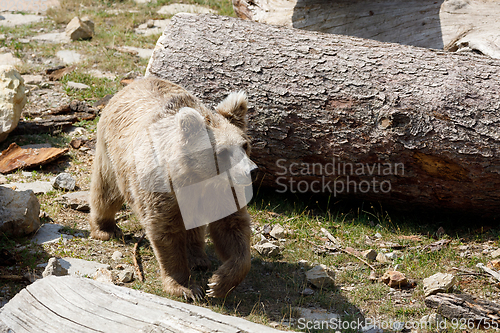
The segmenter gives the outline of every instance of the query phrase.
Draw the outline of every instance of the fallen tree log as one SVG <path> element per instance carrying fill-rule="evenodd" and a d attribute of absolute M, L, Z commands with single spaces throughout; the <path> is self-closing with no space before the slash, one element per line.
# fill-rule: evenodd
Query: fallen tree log
<path fill-rule="evenodd" d="M 457 329 L 488 328 L 500 328 L 500 305 L 484 299 L 480 299 L 474 296 L 466 294 L 455 294 L 439 293 L 435 295 L 429 296 L 425 300 L 426 306 L 436 309 L 442 315 L 450 320 L 448 327 L 452 326 Z"/>
<path fill-rule="evenodd" d="M 500 58 L 500 23 L 497 18 L 497 14 L 500 10 L 500 2 L 476 0 L 423 0 L 384 0 L 380 1 L 364 0 L 342 0 L 338 1 L 322 0 L 233 0 L 233 7 L 238 17 L 264 23 L 281 25 L 300 29 L 347 35 L 409 45 L 454 51 L 461 50 L 470 50 L 477 51 L 495 58 Z"/>
<path fill-rule="evenodd" d="M 175 16 L 158 41 L 146 73 L 170 80 L 187 88 L 209 105 L 214 105 L 232 91 L 245 90 L 249 97 L 249 133 L 253 139 L 252 159 L 257 163 L 264 175 L 259 184 L 276 187 L 276 191 L 321 192 L 337 196 L 348 196 L 391 203 L 472 212 L 491 217 L 500 212 L 500 91 L 500 61 L 477 55 L 447 53 L 420 48 L 343 36 L 331 35 L 267 25 L 238 19 L 208 15 L 196 16 L 183 14 Z"/>

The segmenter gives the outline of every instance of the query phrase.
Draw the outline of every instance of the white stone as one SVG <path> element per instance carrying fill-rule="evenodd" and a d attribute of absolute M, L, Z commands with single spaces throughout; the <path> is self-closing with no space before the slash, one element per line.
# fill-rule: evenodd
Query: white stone
<path fill-rule="evenodd" d="M 22 191 L 31 190 L 36 194 L 44 194 L 48 192 L 53 190 L 53 188 L 50 182 L 44 181 L 35 181 L 37 182 L 19 183 L 11 183 L 3 185 L 4 186 L 13 189 L 17 191 Z"/>
<path fill-rule="evenodd" d="M 94 26 L 93 22 L 89 19 L 83 20 L 78 17 L 74 17 L 68 24 L 66 27 L 65 32 L 66 35 L 73 40 L 88 39 L 92 38 L 94 32 L 93 30 Z"/>
<path fill-rule="evenodd" d="M 112 269 L 110 265 L 98 263 L 99 262 L 88 261 L 81 259 L 65 257 L 67 258 L 59 259 L 61 266 L 67 269 L 69 275 L 78 275 L 84 277 L 93 277 L 98 270 L 102 268 L 108 270 Z"/>
<path fill-rule="evenodd" d="M 26 13 L 44 13 L 50 8 L 56 6 L 60 6 L 59 0 L 18 0 L 16 1 L 0 1 L 0 12 L 5 11 L 9 11 L 14 12 L 18 11 Z"/>
<path fill-rule="evenodd" d="M 68 240 L 73 238 L 73 236 L 61 233 L 60 231 L 64 226 L 58 224 L 46 223 L 40 227 L 35 235 L 32 240 L 34 242 L 37 244 L 48 244 L 57 242 L 62 240 L 64 243 Z"/>
<path fill-rule="evenodd" d="M 76 180 L 68 173 L 60 173 L 52 180 L 52 184 L 53 188 L 58 189 L 67 190 L 71 191 L 75 189 L 76 184 Z"/>
<path fill-rule="evenodd" d="M 16 191 L 4 186 L 0 186 L 0 232 L 10 235 L 17 236 L 23 236 L 35 232 L 40 226 L 40 220 L 39 216 L 40 210 L 40 204 L 33 191 Z"/>
<path fill-rule="evenodd" d="M 134 273 L 133 269 L 129 268 L 126 269 L 118 272 L 117 277 L 118 282 L 125 283 L 126 283 L 130 282 L 134 280 Z"/>
<path fill-rule="evenodd" d="M 332 313 L 331 312 L 327 312 L 327 310 L 321 309 L 312 309 L 297 307 L 293 309 L 297 312 L 299 318 L 303 318 L 308 321 L 315 322 L 315 321 L 324 322 L 333 322 L 340 319 L 342 317 L 338 314 Z"/>
<path fill-rule="evenodd" d="M 157 12 L 158 14 L 169 15 L 174 15 L 178 13 L 189 13 L 198 14 L 215 13 L 215 11 L 209 8 L 197 5 L 187 4 L 183 4 L 175 3 L 177 4 L 172 4 L 161 7 Z"/>
<path fill-rule="evenodd" d="M 451 274 L 447 273 L 437 273 L 433 275 L 424 279 L 423 282 L 423 288 L 425 297 L 438 293 L 443 292 L 443 293 L 447 292 L 451 290 L 455 284 L 455 276 Z"/>
<path fill-rule="evenodd" d="M 89 198 L 89 191 L 79 191 L 75 192 L 67 193 L 55 200 L 62 202 L 65 206 L 75 210 L 84 211 L 90 211 Z"/>
<path fill-rule="evenodd" d="M 391 253 L 385 253 L 385 256 L 388 258 L 386 259 L 393 260 L 394 260 L 398 258 L 398 253 L 394 252 L 389 252 Z"/>
<path fill-rule="evenodd" d="M 5 140 L 10 132 L 15 129 L 19 121 L 21 114 L 23 108 L 27 102 L 27 98 L 25 94 L 25 88 L 24 81 L 19 73 L 15 70 L 13 66 L 0 66 L 0 141 Z M 0 63 L 2 61 L 0 56 Z"/>
<path fill-rule="evenodd" d="M 105 78 L 110 80 L 114 80 L 116 77 L 116 75 L 112 73 L 108 72 L 102 72 L 96 69 L 93 69 L 88 72 L 88 73 L 94 77 L 99 78 Z"/>
<path fill-rule="evenodd" d="M 90 89 L 90 86 L 86 85 L 86 84 L 70 81 L 68 81 L 67 84 L 67 86 L 75 90 L 85 90 Z"/>
<path fill-rule="evenodd" d="M 497 249 L 490 254 L 493 259 L 498 258 L 496 257 L 500 257 L 500 248 L 498 249 Z"/>
<path fill-rule="evenodd" d="M 63 32 L 57 32 L 53 33 L 47 33 L 38 35 L 31 38 L 32 40 L 37 41 L 53 43 L 60 44 L 67 43 L 71 42 L 71 39 Z"/>
<path fill-rule="evenodd" d="M 285 229 L 278 224 L 276 224 L 271 231 L 270 234 L 273 238 L 277 239 L 281 239 L 285 237 Z"/>
<path fill-rule="evenodd" d="M 167 19 L 163 20 L 153 20 L 153 26 L 151 27 L 146 23 L 139 25 L 135 30 L 136 33 L 142 35 L 147 36 L 155 34 L 159 34 L 163 33 L 163 32 L 170 23 L 170 19 Z"/>
<path fill-rule="evenodd" d="M 70 50 L 61 50 L 56 53 L 57 58 L 61 60 L 64 64 L 70 64 L 77 63 L 83 60 L 83 59 L 82 55 L 74 51 Z"/>
<path fill-rule="evenodd" d="M 280 250 L 279 246 L 276 245 L 269 242 L 265 242 L 267 243 L 253 245 L 255 246 L 252 247 L 263 256 L 267 257 L 271 257 L 276 256 L 280 254 Z"/>
<path fill-rule="evenodd" d="M 45 17 L 44 16 L 36 15 L 30 15 L 32 14 L 26 15 L 21 14 L 5 13 L 1 13 L 0 16 L 4 18 L 0 20 L 0 26 L 13 27 L 20 25 L 25 25 L 34 23 L 39 22 L 45 19 Z"/>
<path fill-rule="evenodd" d="M 113 284 L 113 279 L 112 272 L 109 270 L 105 268 L 100 268 L 94 273 L 93 278 L 94 280 L 99 282 L 109 284 Z"/>
<path fill-rule="evenodd" d="M 118 251 L 115 251 L 112 255 L 112 259 L 115 261 L 117 261 L 123 258 L 123 256 L 122 252 Z"/>
<path fill-rule="evenodd" d="M 142 58 L 147 59 L 151 58 L 152 55 L 154 50 L 152 49 L 145 49 L 134 47 L 129 46 L 125 46 L 120 48 L 124 50 L 124 51 L 129 52 L 135 53 L 138 57 Z"/>
<path fill-rule="evenodd" d="M 63 268 L 59 262 L 57 258 L 53 257 L 51 258 L 50 258 L 46 267 L 42 275 L 44 278 L 51 275 L 60 276 L 68 275 L 68 273 L 67 269 Z"/>
<path fill-rule="evenodd" d="M 315 286 L 319 288 L 326 287 L 334 284 L 335 272 L 324 265 L 321 264 L 316 266 L 310 270 L 306 272 L 306 277 L 309 282 Z"/>
<path fill-rule="evenodd" d="M 41 75 L 22 75 L 23 80 L 24 78 L 24 83 L 27 84 L 40 84 L 43 80 L 43 76 Z"/>

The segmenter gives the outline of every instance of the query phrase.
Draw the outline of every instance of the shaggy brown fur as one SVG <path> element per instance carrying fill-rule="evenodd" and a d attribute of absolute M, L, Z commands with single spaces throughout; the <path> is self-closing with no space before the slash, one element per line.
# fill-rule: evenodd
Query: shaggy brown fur
<path fill-rule="evenodd" d="M 145 78 L 129 85 L 113 97 L 103 112 L 98 126 L 97 145 L 91 184 L 91 237 L 104 241 L 122 234 L 115 222 L 115 214 L 125 201 L 129 203 L 140 220 L 152 245 L 160 267 L 164 289 L 170 294 L 193 299 L 199 298 L 204 293 L 190 281 L 190 268 L 198 267 L 208 269 L 211 263 L 205 252 L 205 226 L 186 230 L 174 192 L 153 190 L 144 185 L 144 180 L 154 182 L 153 188 L 163 181 L 153 173 L 145 175 L 150 162 L 147 151 L 142 159 L 137 157 L 136 141 L 143 145 L 149 134 L 158 136 L 163 145 L 160 152 L 166 160 L 176 162 L 169 165 L 170 179 L 167 175 L 163 180 L 169 187 L 195 183 L 210 176 L 203 163 L 203 153 L 194 157 L 186 156 L 184 152 L 187 145 L 193 144 L 188 132 L 197 132 L 200 118 L 216 151 L 222 147 L 238 145 L 249 152 L 245 118 L 247 109 L 246 96 L 242 93 L 232 94 L 217 106 L 216 112 L 211 112 L 195 97 L 179 86 L 157 78 Z M 209 296 L 224 297 L 245 278 L 250 268 L 250 218 L 245 207 L 233 214 L 208 225 L 216 250 L 224 264 L 211 276 Z M 195 114 L 187 112 L 183 115 L 179 110 L 187 107 L 196 110 Z M 148 132 L 153 125 L 160 127 L 156 131 Z M 214 202 L 214 206 L 224 204 Z"/>

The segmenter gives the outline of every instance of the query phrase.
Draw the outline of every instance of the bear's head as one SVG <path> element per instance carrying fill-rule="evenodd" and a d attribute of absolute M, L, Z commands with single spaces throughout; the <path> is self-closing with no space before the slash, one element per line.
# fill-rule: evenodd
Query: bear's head
<path fill-rule="evenodd" d="M 202 107 L 183 106 L 172 116 L 161 118 L 148 130 L 147 138 L 137 137 L 144 149 L 139 149 L 143 167 L 137 169 L 148 170 L 139 175 L 141 186 L 150 192 L 174 192 L 187 229 L 212 222 L 235 212 L 246 205 L 252 197 L 251 173 L 257 166 L 249 159 L 250 147 L 250 138 L 246 135 L 247 125 L 246 117 L 247 109 L 247 96 L 242 92 L 231 94 L 216 107 L 216 112 L 211 112 Z"/>
<path fill-rule="evenodd" d="M 216 107 L 216 113 L 207 113 L 203 115 L 197 110 L 187 107 L 180 109 L 176 116 L 177 125 L 182 136 L 183 145 L 183 160 L 182 165 L 190 169 L 189 183 L 204 181 L 226 172 L 230 177 L 234 186 L 246 186 L 251 184 L 251 171 L 257 167 L 249 158 L 250 150 L 250 140 L 246 133 L 247 127 L 246 115 L 248 110 L 246 94 L 241 92 L 231 94 Z M 184 174 L 183 185 L 187 185 L 184 171 L 177 174 Z M 180 171 L 181 165 L 177 165 L 176 170 Z"/>

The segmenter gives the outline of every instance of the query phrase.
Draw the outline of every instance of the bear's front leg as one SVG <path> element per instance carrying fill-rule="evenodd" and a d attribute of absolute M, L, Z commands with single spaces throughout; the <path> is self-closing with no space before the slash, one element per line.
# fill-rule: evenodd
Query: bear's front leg
<path fill-rule="evenodd" d="M 168 293 L 175 296 L 183 297 L 188 300 L 200 300 L 203 296 L 203 290 L 192 283 L 190 271 L 188 264 L 186 249 L 186 233 L 185 229 L 177 228 L 170 228 L 165 225 L 165 221 L 157 220 L 157 218 L 146 218 L 146 233 L 152 245 L 154 252 L 159 264 L 164 290 Z"/>
<path fill-rule="evenodd" d="M 249 271 L 251 266 L 250 243 L 251 232 L 250 225 L 250 217 L 245 207 L 233 214 L 216 222 L 209 224 L 210 235 L 214 243 L 216 251 L 223 263 L 223 264 L 214 274 L 209 281 L 207 295 L 213 297 L 224 297 L 237 286 L 241 283 Z"/>

